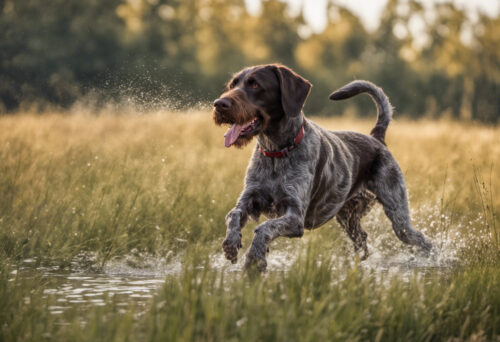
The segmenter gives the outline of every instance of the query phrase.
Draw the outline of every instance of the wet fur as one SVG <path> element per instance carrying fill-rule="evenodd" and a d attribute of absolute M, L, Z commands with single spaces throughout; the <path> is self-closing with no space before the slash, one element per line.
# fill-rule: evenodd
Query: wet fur
<path fill-rule="evenodd" d="M 238 251 L 241 247 L 241 230 L 249 218 L 257 220 L 262 214 L 271 219 L 260 224 L 255 230 L 254 238 L 246 256 L 245 266 L 265 270 L 269 242 L 278 237 L 301 237 L 305 229 L 315 229 L 335 217 L 354 243 L 355 250 L 363 252 L 362 259 L 367 257 L 366 233 L 361 227 L 361 218 L 370 210 L 376 198 L 383 206 L 386 214 L 392 222 L 393 230 L 401 241 L 430 250 L 431 245 L 423 234 L 411 227 L 405 183 L 400 168 L 385 144 L 385 132 L 391 118 L 392 109 L 387 98 L 381 89 L 366 81 L 355 81 L 333 93 L 330 98 L 334 100 L 344 99 L 365 92 L 372 97 L 378 108 L 377 122 L 370 136 L 354 132 L 336 132 L 325 130 L 304 116 L 301 109 L 312 85 L 288 68 L 280 65 L 265 65 L 245 69 L 236 75 L 229 84 L 233 85 L 223 96 L 230 97 L 232 102 L 249 100 L 250 104 L 239 104 L 224 113 L 214 111 L 214 122 L 222 124 L 224 114 L 231 122 L 248 122 L 248 116 L 262 115 L 266 117 L 265 125 L 257 136 L 257 145 L 250 160 L 245 179 L 245 187 L 236 204 L 226 217 L 227 232 L 223 247 L 227 259 L 236 262 Z M 305 131 L 304 140 L 285 158 L 270 158 L 261 154 L 258 147 L 268 150 L 279 150 L 291 144 L 303 123 Z M 255 93 L 244 85 L 248 77 L 259 77 L 265 92 Z M 244 144 L 250 142 L 251 138 L 243 140 Z M 245 92 L 245 97 L 235 94 Z"/>

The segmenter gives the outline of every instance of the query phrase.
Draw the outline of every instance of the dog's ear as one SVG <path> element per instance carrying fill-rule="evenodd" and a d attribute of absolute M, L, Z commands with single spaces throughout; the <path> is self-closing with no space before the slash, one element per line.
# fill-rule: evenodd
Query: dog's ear
<path fill-rule="evenodd" d="M 279 80 L 280 86 L 282 107 L 286 115 L 291 116 L 298 116 L 300 113 L 312 86 L 310 82 L 297 74 L 289 68 L 281 65 L 277 65 L 275 71 Z"/>

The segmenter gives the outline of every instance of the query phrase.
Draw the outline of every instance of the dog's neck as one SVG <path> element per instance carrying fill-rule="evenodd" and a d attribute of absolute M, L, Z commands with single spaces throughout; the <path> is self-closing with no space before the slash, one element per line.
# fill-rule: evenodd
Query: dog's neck
<path fill-rule="evenodd" d="M 257 140 L 260 147 L 265 150 L 270 151 L 279 151 L 293 144 L 296 137 L 305 119 L 302 112 L 296 118 L 290 118 L 284 117 L 275 127 L 268 127 L 265 131 L 258 135 Z"/>

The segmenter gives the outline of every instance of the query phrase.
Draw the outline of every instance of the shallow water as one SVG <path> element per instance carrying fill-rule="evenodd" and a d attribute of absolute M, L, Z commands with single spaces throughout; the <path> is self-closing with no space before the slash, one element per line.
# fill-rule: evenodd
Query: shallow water
<path fill-rule="evenodd" d="M 110 273 L 102 272 L 98 273 L 77 271 L 77 272 L 60 271 L 55 267 L 42 267 L 34 268 L 28 264 L 11 273 L 11 281 L 15 281 L 21 284 L 29 282 L 40 291 L 43 299 L 50 303 L 47 308 L 53 315 L 60 315 L 69 309 L 76 308 L 80 310 L 96 306 L 105 306 L 110 299 L 119 307 L 125 307 L 130 305 L 139 306 L 145 306 L 164 282 L 165 276 L 161 274 L 144 274 Z M 25 301 L 29 300 L 28 296 Z"/>
<path fill-rule="evenodd" d="M 121 308 L 133 305 L 145 308 L 161 287 L 167 277 L 179 275 L 182 271 L 183 255 L 171 255 L 161 258 L 133 253 L 109 261 L 103 266 L 97 269 L 90 267 L 97 259 L 95 255 L 85 254 L 75 257 L 70 267 L 70 271 L 62 271 L 56 266 L 36 267 L 36 260 L 28 259 L 15 271 L 11 273 L 11 281 L 32 282 L 42 294 L 49 304 L 48 309 L 53 315 L 60 315 L 64 322 L 64 313 L 70 309 L 86 310 L 91 307 L 106 305 L 110 300 Z M 458 224 L 444 234 L 434 234 L 433 242 L 436 248 L 430 255 L 423 255 L 416 249 L 403 245 L 387 227 L 386 223 L 380 221 L 381 213 L 376 211 L 367 221 L 367 226 L 375 227 L 369 233 L 369 258 L 359 263 L 360 268 L 378 276 L 383 281 L 395 276 L 405 281 L 416 275 L 422 278 L 432 280 L 444 276 L 459 263 L 457 256 L 459 250 L 471 244 L 472 240 L 464 232 L 462 225 Z M 308 241 L 318 237 L 317 232 L 307 232 L 302 239 L 281 239 L 273 242 L 267 259 L 268 263 L 267 275 L 283 271 L 288 272 L 293 264 L 307 249 Z M 348 269 L 356 263 L 350 241 L 345 237 L 346 242 L 326 243 L 324 252 L 330 258 L 333 269 L 344 270 Z M 209 260 L 212 269 L 229 273 L 243 271 L 244 251 L 240 252 L 240 257 L 237 263 L 233 265 L 225 259 L 223 254 L 214 244 L 214 251 Z M 425 226 L 431 226 L 437 215 L 436 210 L 424 211 L 417 221 L 424 225 L 426 219 L 431 222 Z"/>
<path fill-rule="evenodd" d="M 52 314 L 64 316 L 64 312 L 69 309 L 83 310 L 96 306 L 105 306 L 110 299 L 119 307 L 125 308 L 130 305 L 146 307 L 151 299 L 161 287 L 166 277 L 178 275 L 182 271 L 181 260 L 165 262 L 165 259 L 145 258 L 140 267 L 130 261 L 131 257 L 123 257 L 107 263 L 100 272 L 93 272 L 73 266 L 73 271 L 62 271 L 55 267 L 33 267 L 34 261 L 29 259 L 24 262 L 23 266 L 11 274 L 11 281 L 26 281 L 33 280 L 37 287 L 41 289 L 42 297 L 51 303 L 47 308 Z M 361 267 L 380 275 L 397 275 L 404 280 L 415 274 L 428 278 L 434 278 L 442 275 L 447 269 L 451 269 L 453 263 L 449 260 L 445 262 L 434 257 L 423 257 L 409 253 L 405 253 L 389 256 L 375 252 L 367 260 L 360 263 Z M 287 271 L 293 263 L 299 257 L 297 249 L 286 245 L 280 250 L 273 250 L 268 257 L 268 275 L 276 272 Z M 210 258 L 211 268 L 228 272 L 242 272 L 243 258 L 233 265 L 227 261 L 222 253 L 216 253 Z M 332 256 L 332 264 L 334 268 L 345 268 L 347 257 Z M 348 263 L 354 263 L 352 256 Z"/>
<path fill-rule="evenodd" d="M 50 303 L 47 307 L 52 314 L 59 315 L 70 309 L 84 310 L 96 306 L 105 306 L 111 299 L 117 306 L 125 308 L 130 305 L 139 306 L 146 306 L 151 299 L 161 287 L 165 281 L 166 277 L 180 274 L 182 270 L 181 258 L 167 261 L 163 258 L 127 256 L 117 258 L 106 263 L 98 272 L 90 270 L 89 266 L 78 263 L 83 259 L 79 255 L 71 265 L 71 270 L 62 270 L 57 266 L 36 266 L 36 259 L 26 259 L 21 266 L 10 274 L 10 282 L 16 282 L 22 286 L 31 286 L 41 293 L 43 299 Z M 285 268 L 291 264 L 297 257 L 289 255 L 286 251 L 277 251 L 269 259 L 269 271 Z M 227 261 L 222 253 L 211 256 L 211 267 L 229 272 L 242 272 L 242 260 L 233 265 Z M 85 258 L 94 258 L 94 256 L 86 256 Z M 28 296 L 25 300 L 29 300 Z"/>

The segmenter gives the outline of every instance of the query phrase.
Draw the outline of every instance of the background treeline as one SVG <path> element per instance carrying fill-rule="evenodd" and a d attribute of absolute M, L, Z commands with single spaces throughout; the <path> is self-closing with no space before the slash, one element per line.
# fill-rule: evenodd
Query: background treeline
<path fill-rule="evenodd" d="M 249 14 L 243 0 L 22 0 L 0 0 L 0 113 L 12 112 L 30 106 L 42 109 L 49 105 L 68 107 L 78 102 L 96 106 L 130 103 L 149 109 L 166 105 L 180 109 L 190 106 L 209 103 L 218 96 L 231 73 L 251 64 L 281 62 L 292 67 L 315 84 L 306 108 L 307 113 L 329 115 L 346 111 L 346 104 L 333 106 L 326 97 L 332 90 L 355 78 L 366 78 L 385 88 L 398 112 L 414 117 L 433 117 L 446 116 L 495 123 L 500 120 L 500 18 L 479 13 L 475 21 L 463 10 L 449 3 L 435 5 L 432 11 L 425 10 L 418 1 L 389 0 L 383 14 L 380 26 L 373 32 L 367 31 L 356 15 L 332 1 L 327 5 L 328 23 L 323 33 L 310 33 L 301 14 L 292 15 L 286 3 L 274 0 L 263 1 L 259 15 Z M 349 110 L 360 115 L 374 115 L 369 98 L 350 102 Z M 424 25 L 419 34 L 412 34 L 415 24 Z"/>

